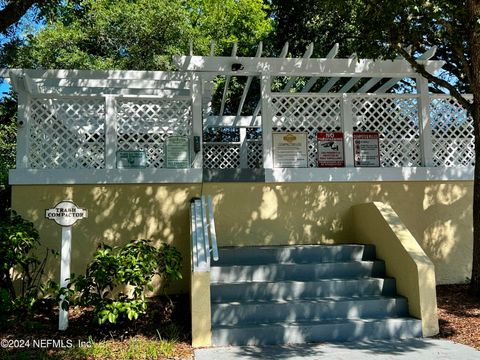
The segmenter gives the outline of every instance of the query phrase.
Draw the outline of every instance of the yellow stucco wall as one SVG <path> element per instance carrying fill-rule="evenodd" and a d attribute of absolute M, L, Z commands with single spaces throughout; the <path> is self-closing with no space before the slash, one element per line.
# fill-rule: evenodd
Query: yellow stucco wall
<path fill-rule="evenodd" d="M 169 292 L 187 292 L 190 285 L 190 251 L 189 202 L 191 198 L 200 195 L 200 185 L 178 184 L 169 185 L 104 185 L 100 186 L 88 185 L 62 186 L 53 185 L 37 186 L 12 186 L 12 206 L 22 215 L 33 222 L 40 233 L 42 245 L 60 251 L 61 227 L 50 220 L 44 219 L 44 209 L 52 207 L 64 199 L 72 199 L 79 207 L 88 208 L 89 217 L 78 222 L 73 226 L 72 237 L 72 257 L 71 272 L 82 275 L 99 242 L 105 242 L 111 245 L 121 245 L 132 239 L 144 238 L 153 240 L 155 244 L 165 242 L 175 245 L 183 255 L 183 280 L 172 283 Z M 48 275 L 58 280 L 59 274 L 59 259 L 52 259 L 47 269 Z"/>
<path fill-rule="evenodd" d="M 203 193 L 212 195 L 214 199 L 216 222 L 219 246 L 308 243 L 361 242 L 352 229 L 352 214 L 351 207 L 358 204 L 377 201 L 386 203 L 392 207 L 434 264 L 438 284 L 465 282 L 471 273 L 472 245 L 472 214 L 473 182 L 414 182 L 393 182 L 294 183 L 272 184 L 248 183 L 216 183 L 204 184 Z"/>
<path fill-rule="evenodd" d="M 290 183 L 276 184 L 254 183 L 207 183 L 203 184 L 137 185 L 13 186 L 13 207 L 27 218 L 33 220 L 40 232 L 43 243 L 58 250 L 60 242 L 60 227 L 52 222 L 43 219 L 43 211 L 64 199 L 73 199 L 79 206 L 89 208 L 89 217 L 74 226 L 73 237 L 72 272 L 82 273 L 98 242 L 105 240 L 118 244 L 139 237 L 172 242 L 179 248 L 184 256 L 184 271 L 185 279 L 172 289 L 186 291 L 189 286 L 189 270 L 190 266 L 188 208 L 190 199 L 201 193 L 214 195 L 215 215 L 219 246 L 309 243 L 360 242 L 352 229 L 352 215 L 351 206 L 367 202 L 380 201 L 391 206 L 435 265 L 436 277 L 439 284 L 464 282 L 471 272 L 472 241 L 472 182 L 359 182 L 339 183 Z M 59 272 L 56 267 L 49 270 L 57 276 Z"/>

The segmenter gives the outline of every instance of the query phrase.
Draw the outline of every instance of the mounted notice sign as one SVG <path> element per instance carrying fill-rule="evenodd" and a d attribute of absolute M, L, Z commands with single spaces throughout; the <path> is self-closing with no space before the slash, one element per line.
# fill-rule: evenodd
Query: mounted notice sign
<path fill-rule="evenodd" d="M 345 167 L 344 150 L 344 138 L 342 132 L 318 132 L 317 135 L 318 159 L 318 167 Z"/>
<path fill-rule="evenodd" d="M 188 137 L 184 136 L 171 136 L 166 138 L 165 145 L 165 167 L 168 168 L 180 169 L 183 168 L 190 168 L 190 142 Z"/>
<path fill-rule="evenodd" d="M 299 168 L 308 166 L 307 141 L 307 133 L 273 133 L 273 163 L 275 168 L 287 168 L 292 167 Z"/>
<path fill-rule="evenodd" d="M 354 132 L 353 135 L 354 159 L 354 167 L 380 167 L 379 133 L 373 132 Z"/>
<path fill-rule="evenodd" d="M 147 167 L 147 156 L 145 155 L 145 151 L 141 150 L 122 150 L 117 152 L 117 169 L 142 169 Z"/>

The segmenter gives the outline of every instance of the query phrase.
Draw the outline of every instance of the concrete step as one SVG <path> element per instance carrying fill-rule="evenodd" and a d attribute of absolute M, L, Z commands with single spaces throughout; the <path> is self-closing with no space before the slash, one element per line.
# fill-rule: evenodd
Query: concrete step
<path fill-rule="evenodd" d="M 283 301 L 255 301 L 220 303 L 212 303 L 212 326 L 255 323 L 303 321 L 308 320 L 324 320 L 342 318 L 346 319 L 357 318 L 375 318 L 408 316 L 408 307 L 406 299 L 402 297 L 393 297 L 374 296 L 366 297 L 321 298 Z"/>
<path fill-rule="evenodd" d="M 219 260 L 212 264 L 217 266 L 246 265 L 253 265 L 277 263 L 308 263 L 358 261 L 365 260 L 375 260 L 375 247 L 372 245 L 347 244 L 345 245 L 317 245 L 254 247 L 228 247 L 219 249 Z"/>
<path fill-rule="evenodd" d="M 374 277 L 383 277 L 385 274 L 385 265 L 383 261 L 374 260 L 376 261 L 357 261 L 326 263 L 302 264 L 278 264 L 256 265 L 215 266 L 211 266 L 210 277 L 212 283 L 221 283 L 244 282 L 258 281 L 263 282 L 284 281 L 288 280 L 295 281 L 310 281 L 319 279 L 332 278 Z"/>
<path fill-rule="evenodd" d="M 404 318 L 368 319 L 341 319 L 299 322 L 273 323 L 262 323 L 240 326 L 218 326 L 213 329 L 212 336 L 212 343 L 217 346 L 228 345 L 266 345 L 317 342 L 338 342 L 383 339 L 395 339 L 417 337 L 422 337 L 421 321 L 413 318 Z"/>
<path fill-rule="evenodd" d="M 396 291 L 395 279 L 391 278 L 367 278 L 337 279 L 324 279 L 313 281 L 289 281 L 267 282 L 216 283 L 211 285 L 211 300 L 216 303 L 220 302 L 256 300 L 289 300 L 307 298 L 352 296 L 372 296 L 376 295 L 393 296 Z"/>

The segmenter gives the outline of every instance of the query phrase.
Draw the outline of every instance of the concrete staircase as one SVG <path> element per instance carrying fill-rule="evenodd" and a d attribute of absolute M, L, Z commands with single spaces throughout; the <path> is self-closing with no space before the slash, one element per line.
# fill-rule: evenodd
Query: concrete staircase
<path fill-rule="evenodd" d="M 256 345 L 319 342 L 326 341 L 335 342 L 372 339 L 387 339 L 417 337 L 422 336 L 420 320 L 409 317 L 407 300 L 396 294 L 395 279 L 385 277 L 385 264 L 376 259 L 373 245 L 343 245 L 220 248 L 220 261 L 212 263 L 211 273 L 212 329 L 212 345 Z"/>

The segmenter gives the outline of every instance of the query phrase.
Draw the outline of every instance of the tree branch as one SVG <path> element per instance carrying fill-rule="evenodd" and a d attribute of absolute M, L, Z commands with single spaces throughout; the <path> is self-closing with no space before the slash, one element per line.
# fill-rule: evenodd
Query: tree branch
<path fill-rule="evenodd" d="M 0 32 L 5 33 L 8 28 L 19 21 L 32 6 L 39 1 L 32 0 L 13 0 L 8 2 L 6 6 L 0 11 Z"/>
<path fill-rule="evenodd" d="M 472 104 L 467 100 L 463 96 L 458 90 L 457 88 L 445 80 L 439 78 L 426 71 L 424 65 L 420 64 L 406 51 L 399 45 L 395 43 L 394 47 L 417 72 L 424 77 L 429 81 L 436 84 L 449 90 L 451 95 L 469 112 L 471 113 L 473 109 Z"/>

